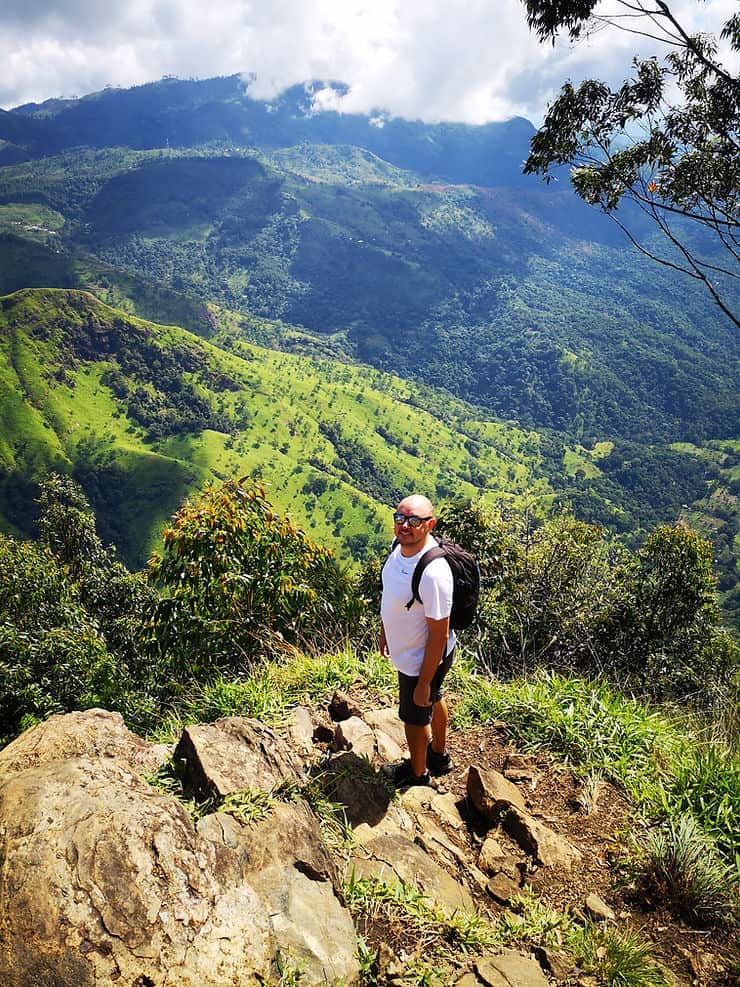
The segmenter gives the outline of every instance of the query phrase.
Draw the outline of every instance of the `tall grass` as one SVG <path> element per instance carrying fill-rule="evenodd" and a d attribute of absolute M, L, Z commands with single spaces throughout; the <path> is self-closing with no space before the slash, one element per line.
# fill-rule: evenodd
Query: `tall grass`
<path fill-rule="evenodd" d="M 453 723 L 460 728 L 476 723 L 485 724 L 497 719 L 505 721 L 510 732 L 523 749 L 545 749 L 566 760 L 581 774 L 599 773 L 620 787 L 645 816 L 676 819 L 689 813 L 726 860 L 740 870 L 740 760 L 737 753 L 718 743 L 705 741 L 688 720 L 626 697 L 604 682 L 570 678 L 544 672 L 527 679 L 504 684 L 472 673 L 462 684 L 461 697 L 453 711 Z"/>
<path fill-rule="evenodd" d="M 178 706 L 179 720 L 185 723 L 209 721 L 227 716 L 246 716 L 258 719 L 268 725 L 281 726 L 290 709 L 302 704 L 317 704 L 327 700 L 336 689 L 348 689 L 359 684 L 368 696 L 368 704 L 382 701 L 394 690 L 395 674 L 387 661 L 375 653 L 360 655 L 349 645 L 340 650 L 325 655 L 311 655 L 283 645 L 280 652 L 270 661 L 251 670 L 233 681 L 221 675 L 206 684 L 194 682 L 191 690 Z"/>

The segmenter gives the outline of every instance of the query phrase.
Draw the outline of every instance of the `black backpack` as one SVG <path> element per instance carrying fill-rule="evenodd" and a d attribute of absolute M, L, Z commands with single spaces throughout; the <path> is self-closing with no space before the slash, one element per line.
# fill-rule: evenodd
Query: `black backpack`
<path fill-rule="evenodd" d="M 406 605 L 409 610 L 415 601 L 422 602 L 419 592 L 420 579 L 424 570 L 429 563 L 438 558 L 445 558 L 452 572 L 454 581 L 452 607 L 450 617 L 450 629 L 461 630 L 467 628 L 473 621 L 477 610 L 480 593 L 480 571 L 477 561 L 472 555 L 459 545 L 442 537 L 435 536 L 438 545 L 427 550 L 419 560 L 412 575 L 412 597 Z"/>

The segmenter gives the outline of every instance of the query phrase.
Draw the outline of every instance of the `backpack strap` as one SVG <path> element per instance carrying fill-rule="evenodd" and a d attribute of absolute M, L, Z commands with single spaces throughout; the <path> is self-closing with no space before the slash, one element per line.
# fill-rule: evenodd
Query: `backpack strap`
<path fill-rule="evenodd" d="M 423 602 L 419 594 L 419 587 L 422 574 L 427 565 L 436 559 L 446 557 L 446 552 L 439 544 L 427 550 L 420 558 L 413 572 L 411 582 L 412 596 L 406 605 L 406 609 L 410 610 L 415 600 L 422 604 Z"/>

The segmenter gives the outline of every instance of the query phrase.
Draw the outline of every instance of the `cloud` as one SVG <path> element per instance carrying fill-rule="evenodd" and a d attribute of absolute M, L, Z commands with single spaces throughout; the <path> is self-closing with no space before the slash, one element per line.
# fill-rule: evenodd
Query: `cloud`
<path fill-rule="evenodd" d="M 528 30 L 522 0 L 468 0 L 461 2 L 430 0 L 270 0 L 130 0 L 125 4 L 104 5 L 94 0 L 5 0 L 0 13 L 0 58 L 4 67 L 0 84 L 0 106 L 7 108 L 24 102 L 87 93 L 111 85 L 128 86 L 170 75 L 199 78 L 249 72 L 251 96 L 268 99 L 288 86 L 313 78 L 344 81 L 351 87 L 336 107 L 350 113 L 382 108 L 397 116 L 479 123 L 523 114 L 537 123 L 564 80 L 597 76 L 618 83 L 629 69 L 630 57 L 645 44 L 634 36 L 604 31 L 573 48 L 567 42 L 542 46 Z M 736 9 L 736 0 L 678 0 L 673 6 L 698 29 L 714 30 Z"/>

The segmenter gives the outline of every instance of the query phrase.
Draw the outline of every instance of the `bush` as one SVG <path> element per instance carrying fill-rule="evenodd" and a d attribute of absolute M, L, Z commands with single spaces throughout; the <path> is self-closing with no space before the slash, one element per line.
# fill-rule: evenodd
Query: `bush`
<path fill-rule="evenodd" d="M 683 525 L 658 527 L 635 553 L 609 541 L 604 529 L 562 516 L 537 524 L 527 515 L 508 510 L 492 511 L 479 504 L 450 504 L 440 512 L 439 530 L 471 550 L 480 561 L 482 580 L 481 606 L 475 628 L 463 639 L 487 672 L 500 676 L 524 675 L 543 667 L 566 674 L 609 677 L 624 690 L 659 700 L 690 699 L 696 706 L 720 711 L 740 667 L 740 648 L 720 626 L 710 544 Z"/>
<path fill-rule="evenodd" d="M 669 818 L 659 827 L 649 832 L 642 842 L 642 855 L 643 879 L 663 902 L 694 924 L 709 926 L 721 924 L 736 924 L 740 916 L 736 870 L 721 859 L 717 852 L 712 840 L 708 838 L 693 815 L 684 814 L 676 818 Z"/>
<path fill-rule="evenodd" d="M 261 487 L 231 480 L 219 488 L 208 488 L 196 503 L 186 503 L 164 534 L 164 550 L 150 559 L 149 578 L 162 594 L 150 612 L 151 650 L 168 661 L 175 671 L 199 676 L 251 661 L 264 652 L 271 637 L 277 634 L 290 642 L 342 639 L 358 615 L 349 582 L 338 568 L 331 552 L 312 542 L 304 532 L 276 514 Z"/>

